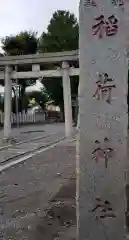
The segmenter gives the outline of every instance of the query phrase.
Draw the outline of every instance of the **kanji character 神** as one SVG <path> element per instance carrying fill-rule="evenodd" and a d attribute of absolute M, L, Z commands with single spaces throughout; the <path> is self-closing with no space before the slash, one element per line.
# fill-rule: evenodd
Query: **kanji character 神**
<path fill-rule="evenodd" d="M 93 34 L 94 35 L 95 35 L 99 34 L 99 38 L 102 38 L 105 33 L 107 37 L 108 36 L 112 36 L 117 34 L 118 30 L 118 22 L 117 18 L 113 15 L 112 15 L 107 19 L 109 20 L 105 20 L 104 15 L 100 15 L 100 16 L 94 19 L 99 22 L 97 23 L 96 24 L 92 26 Z"/>
<path fill-rule="evenodd" d="M 100 144 L 102 144 L 97 140 L 94 142 L 98 145 L 99 145 L 92 153 L 92 159 L 94 159 L 97 163 L 101 160 L 104 160 L 105 164 L 105 168 L 109 167 L 108 166 L 108 161 L 111 156 L 112 158 L 112 155 L 114 151 L 113 149 L 109 147 L 105 148 L 101 148 Z M 104 140 L 105 143 L 109 141 L 108 140 L 106 137 Z"/>

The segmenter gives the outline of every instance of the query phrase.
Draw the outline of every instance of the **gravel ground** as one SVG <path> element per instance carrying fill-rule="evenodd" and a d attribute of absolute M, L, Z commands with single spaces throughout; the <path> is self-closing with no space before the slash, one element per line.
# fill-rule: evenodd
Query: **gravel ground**
<path fill-rule="evenodd" d="M 0 174 L 0 219 L 1 223 L 0 228 L 0 239 L 12 240 L 20 240 L 24 239 L 37 240 L 43 239 L 47 240 L 58 239 L 64 240 L 65 239 L 70 240 L 74 239 L 76 223 L 75 204 L 75 166 L 76 162 L 75 151 L 75 146 L 71 144 L 70 145 L 66 143 L 59 145 L 32 158 L 23 163 L 18 164 L 14 167 L 8 169 Z M 62 219 L 64 212 L 67 212 L 66 217 Z M 53 215 L 49 216 L 49 210 L 50 208 Z M 49 218 L 50 218 L 52 222 L 47 224 Z M 63 185 L 67 183 L 67 187 Z M 72 193 L 68 196 L 68 192 Z M 53 222 L 55 225 L 53 229 Z M 60 238 L 57 236 L 60 235 Z"/>

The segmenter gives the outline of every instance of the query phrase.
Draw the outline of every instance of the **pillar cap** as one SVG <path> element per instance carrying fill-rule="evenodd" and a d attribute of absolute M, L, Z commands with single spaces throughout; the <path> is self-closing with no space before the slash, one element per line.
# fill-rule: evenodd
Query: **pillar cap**
<path fill-rule="evenodd" d="M 68 69 L 69 67 L 69 63 L 67 61 L 63 61 L 62 64 L 62 69 Z"/>

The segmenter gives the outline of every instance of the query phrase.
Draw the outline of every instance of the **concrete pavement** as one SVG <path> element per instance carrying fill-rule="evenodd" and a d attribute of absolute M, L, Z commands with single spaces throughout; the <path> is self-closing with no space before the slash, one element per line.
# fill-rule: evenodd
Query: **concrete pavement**
<path fill-rule="evenodd" d="M 35 156 L 37 152 L 38 151 L 43 148 L 45 148 L 58 142 L 62 139 L 64 139 L 64 133 L 56 133 L 58 134 L 54 134 L 42 137 L 43 138 L 37 139 L 38 138 L 34 139 L 32 137 L 32 140 L 28 142 L 24 142 L 20 144 L 14 144 L 7 147 L 5 146 L 0 149 L 0 164 L 7 164 L 7 162 L 12 161 L 14 161 L 14 159 L 18 159 L 23 156 L 26 156 L 31 153 L 34 153 Z M 0 172 L 1 170 L 1 165 L 0 167 Z"/>
<path fill-rule="evenodd" d="M 46 225 L 45 210 L 52 208 L 52 204 L 54 197 L 69 179 L 75 179 L 75 166 L 76 162 L 75 151 L 75 144 L 69 143 L 65 140 L 64 143 L 59 144 L 55 147 L 50 150 L 29 159 L 26 162 L 18 164 L 14 167 L 8 169 L 0 174 L 0 217 L 1 223 L 0 225 L 1 239 L 7 239 L 5 240 L 14 239 L 20 240 L 24 239 L 37 240 L 37 235 L 39 240 L 44 238 L 46 230 Z M 64 219 L 63 226 L 61 225 L 59 221 L 56 221 L 56 225 L 55 232 L 53 232 L 53 228 L 49 228 L 49 235 L 46 235 L 45 240 L 55 239 L 56 235 L 60 235 L 61 240 L 68 239 L 66 240 L 71 240 L 75 239 L 76 232 L 75 229 L 75 212 L 69 213 L 69 217 L 73 219 L 71 223 L 70 221 L 71 219 Z M 65 206 L 65 209 L 69 212 L 69 204 L 75 206 L 75 191 L 74 189 L 72 196 L 68 198 L 64 196 L 61 198 L 62 193 L 59 198 L 55 197 L 55 203 L 63 202 L 61 205 Z M 70 226 L 65 226 L 65 220 L 70 222 Z M 59 210 L 60 214 L 63 210 Z M 68 191 L 62 191 L 67 193 Z M 58 207 L 62 209 L 61 206 Z M 69 191 L 72 193 L 72 190 Z M 62 218 L 62 214 L 60 217 Z"/>
<path fill-rule="evenodd" d="M 12 138 L 16 139 L 17 142 L 22 141 L 28 141 L 32 139 L 33 138 L 42 137 L 53 134 L 60 133 L 62 133 L 61 132 L 65 134 L 65 128 L 64 124 L 60 123 L 53 123 L 55 124 L 38 125 L 33 125 L 23 126 L 19 128 L 12 128 L 12 135 L 11 133 Z M 3 132 L 3 130 L 1 130 L 0 133 L 0 139 L 2 140 L 4 135 Z M 2 146 L 6 144 L 1 141 L 0 146 Z"/>

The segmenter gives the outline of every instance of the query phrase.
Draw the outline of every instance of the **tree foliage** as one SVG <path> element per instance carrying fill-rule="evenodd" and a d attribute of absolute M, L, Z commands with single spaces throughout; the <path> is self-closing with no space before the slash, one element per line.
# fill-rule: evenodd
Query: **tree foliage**
<path fill-rule="evenodd" d="M 22 112 L 24 110 L 26 113 L 28 109 L 29 101 L 27 96 L 25 93 L 24 98 L 19 97 L 18 100 L 18 112 Z M 12 112 L 16 114 L 17 113 L 16 102 L 17 100 L 15 95 L 12 99 Z"/>
<path fill-rule="evenodd" d="M 47 93 L 43 90 L 42 89 L 39 93 L 39 91 L 35 91 L 27 93 L 28 99 L 31 100 L 34 98 L 37 104 L 44 110 L 46 105 L 46 103 L 49 99 L 49 97 Z"/>
<path fill-rule="evenodd" d="M 42 34 L 39 40 L 39 51 L 42 52 L 56 52 L 61 51 L 74 50 L 78 49 L 78 39 L 79 33 L 78 29 L 79 29 L 77 20 L 74 15 L 75 14 L 72 14 L 68 11 L 61 11 L 59 10 L 54 13 L 51 19 L 47 29 L 47 32 Z"/>
<path fill-rule="evenodd" d="M 79 32 L 79 28 L 77 20 L 74 15 L 75 14 L 72 14 L 68 11 L 56 11 L 53 15 L 48 26 L 46 34 L 44 31 L 39 40 L 39 52 L 50 52 L 69 51 L 78 49 Z M 57 104 L 62 108 L 63 108 L 63 90 L 62 83 L 61 79 L 57 78 L 53 79 L 49 78 L 45 79 L 44 77 L 43 81 L 43 85 L 44 84 L 49 94 L 50 94 L 52 98 L 55 102 Z M 78 77 L 73 77 L 71 80 L 71 86 L 72 94 L 75 95 L 77 94 L 78 85 L 79 79 Z"/>
<path fill-rule="evenodd" d="M 35 54 L 37 51 L 38 42 L 37 37 L 37 33 L 24 31 L 25 32 L 20 32 L 19 34 L 10 36 L 6 36 L 6 37 L 2 39 L 2 47 L 5 53 L 5 55 L 13 56 L 18 55 Z M 19 85 L 19 111 L 26 110 L 27 106 L 28 106 L 28 102 L 26 98 L 25 93 L 26 87 L 27 87 L 34 84 L 35 82 L 36 81 L 25 79 L 24 79 L 18 81 Z M 16 111 L 15 102 L 16 96 L 15 87 L 12 88 L 12 89 L 14 93 L 14 98 L 12 106 L 13 113 L 14 112 Z"/>
<path fill-rule="evenodd" d="M 4 112 L 4 98 L 1 94 L 0 97 L 0 111 Z"/>
<path fill-rule="evenodd" d="M 24 32 L 20 32 L 20 33 L 16 35 L 6 36 L 6 37 L 2 39 L 2 47 L 5 53 L 5 55 L 13 55 L 11 56 L 20 55 L 32 54 L 36 53 L 37 49 L 38 42 L 37 39 L 37 33 L 33 32 L 29 32 L 25 31 Z"/>

